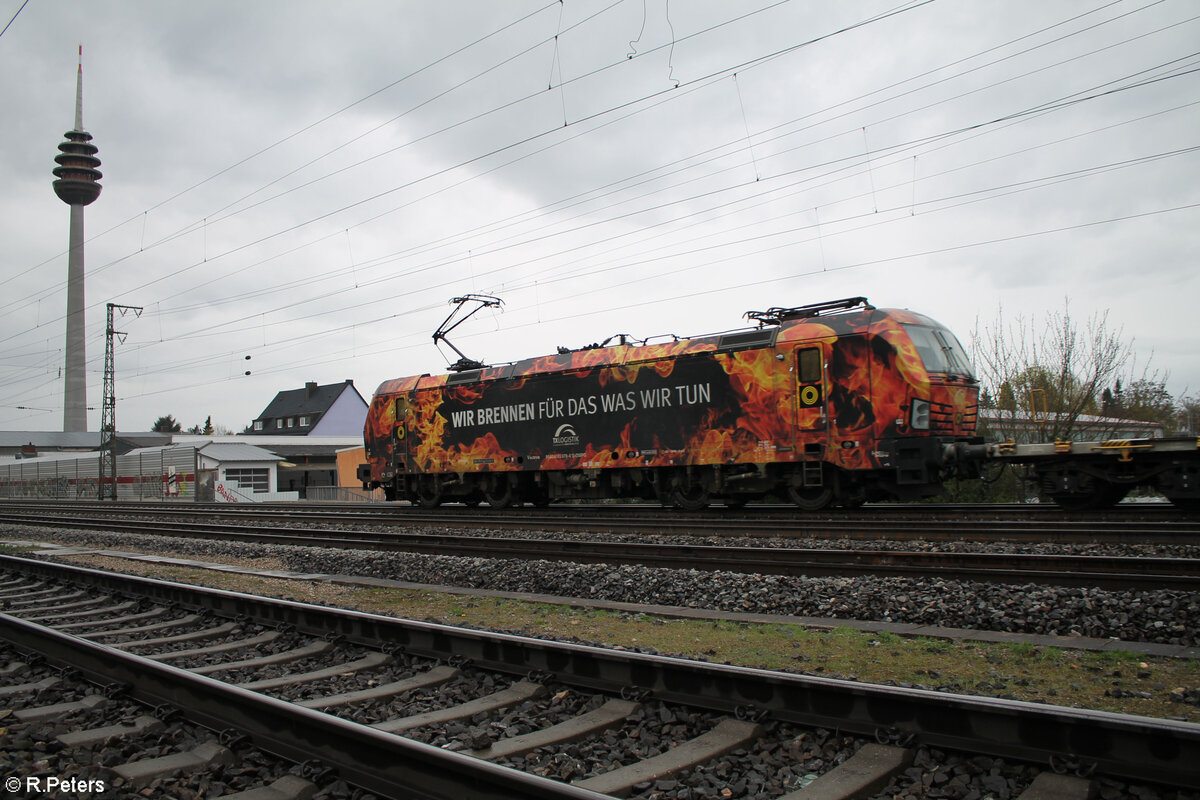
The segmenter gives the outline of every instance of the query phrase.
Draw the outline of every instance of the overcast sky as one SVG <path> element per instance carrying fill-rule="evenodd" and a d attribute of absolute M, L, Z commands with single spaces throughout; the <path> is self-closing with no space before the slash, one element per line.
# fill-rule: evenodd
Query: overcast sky
<path fill-rule="evenodd" d="M 119 429 L 146 430 L 161 415 L 242 430 L 280 390 L 352 379 L 366 399 L 384 379 L 443 370 L 458 356 L 430 339 L 456 294 L 487 293 L 503 298 L 503 311 L 483 311 L 454 332 L 450 341 L 473 358 L 499 364 L 613 336 L 695 335 L 744 326 L 744 311 L 863 295 L 880 307 L 908 307 L 943 321 L 969 346 L 972 330 L 1004 317 L 1040 319 L 1065 307 L 1080 321 L 1103 314 L 1132 344 L 1175 394 L 1200 392 L 1196 308 L 1200 293 L 1200 7 L 1189 0 L 1110 2 L 740 2 L 569 0 L 562 2 L 78 2 L 0 0 L 0 65 L 0 429 L 61 430 L 68 211 L 50 188 L 56 147 L 73 124 L 77 47 L 83 44 L 84 124 L 99 148 L 104 192 L 86 211 L 89 430 L 99 428 L 106 302 L 144 307 L 142 317 L 121 319 L 116 361 Z"/>

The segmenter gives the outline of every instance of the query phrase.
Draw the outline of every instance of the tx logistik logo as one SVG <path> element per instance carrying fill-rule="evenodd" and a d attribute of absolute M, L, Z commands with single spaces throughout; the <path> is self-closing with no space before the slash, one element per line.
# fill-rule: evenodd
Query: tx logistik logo
<path fill-rule="evenodd" d="M 14 794 L 23 790 L 27 792 L 46 793 L 62 792 L 75 794 L 88 793 L 98 794 L 107 791 L 105 781 L 101 779 L 81 779 L 77 777 L 64 778 L 55 776 L 30 776 L 23 778 L 16 776 L 9 776 L 4 781 L 4 788 L 9 792 Z"/>
<path fill-rule="evenodd" d="M 558 427 L 552 438 L 554 446 L 573 446 L 579 444 L 580 438 L 571 423 L 564 423 Z"/>

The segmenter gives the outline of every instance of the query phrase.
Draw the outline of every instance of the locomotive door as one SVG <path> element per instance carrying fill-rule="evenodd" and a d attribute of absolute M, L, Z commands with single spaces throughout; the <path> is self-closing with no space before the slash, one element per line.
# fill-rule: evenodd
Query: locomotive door
<path fill-rule="evenodd" d="M 823 457 L 825 445 L 828 439 L 828 416 L 826 412 L 827 384 L 825 376 L 829 344 L 818 340 L 799 344 L 794 351 L 796 383 L 795 388 L 795 397 L 797 440 L 797 451 L 806 460 Z"/>
<path fill-rule="evenodd" d="M 394 426 L 392 432 L 392 465 L 402 471 L 407 469 L 408 439 L 408 422 L 410 401 L 407 395 L 402 395 L 394 400 Z"/>
<path fill-rule="evenodd" d="M 871 402 L 871 385 L 870 350 L 867 337 L 862 335 L 842 335 L 832 341 L 799 342 L 795 350 L 796 398 L 796 420 L 798 451 L 804 460 L 821 459 L 841 464 L 855 462 L 869 447 L 875 419 Z"/>

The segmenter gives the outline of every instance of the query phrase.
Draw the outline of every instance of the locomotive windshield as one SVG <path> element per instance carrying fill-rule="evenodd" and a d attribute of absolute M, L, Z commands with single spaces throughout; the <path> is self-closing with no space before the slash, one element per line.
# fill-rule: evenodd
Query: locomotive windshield
<path fill-rule="evenodd" d="M 923 361 L 928 372 L 933 373 L 950 374 L 974 378 L 968 356 L 953 333 L 943 328 L 925 326 L 913 324 L 904 324 L 903 326 L 911 338 Z"/>

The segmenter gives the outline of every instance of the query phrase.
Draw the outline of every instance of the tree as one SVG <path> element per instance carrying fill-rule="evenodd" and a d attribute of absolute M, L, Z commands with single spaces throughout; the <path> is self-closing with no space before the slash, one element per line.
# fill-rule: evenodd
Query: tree
<path fill-rule="evenodd" d="M 1125 368 L 1132 358 L 1131 343 L 1123 339 L 1121 329 L 1110 329 L 1107 312 L 1095 314 L 1082 325 L 1071 315 L 1069 301 L 1065 301 L 1062 311 L 1050 312 L 1043 322 L 1019 316 L 1011 323 L 1006 322 L 1002 307 L 998 309 L 995 322 L 972 330 L 972 348 L 982 388 L 997 399 L 998 416 L 992 420 L 991 433 L 1014 438 L 1022 417 L 1045 418 L 1041 437 L 1049 440 L 1070 438 L 1081 415 L 1098 412 L 1097 397 Z"/>
<path fill-rule="evenodd" d="M 1101 396 L 1101 412 L 1104 416 L 1111 417 L 1120 417 L 1124 409 L 1124 391 L 1119 377 L 1112 388 L 1106 387 Z"/>
<path fill-rule="evenodd" d="M 1169 435 L 1177 429 L 1177 411 L 1175 401 L 1166 388 L 1164 379 L 1142 378 L 1129 384 L 1128 389 L 1123 391 L 1122 418 L 1163 424 Z"/>
<path fill-rule="evenodd" d="M 1180 397 L 1177 403 L 1177 414 L 1176 429 L 1179 433 L 1187 435 L 1197 435 L 1197 431 L 1200 430 L 1200 395 L 1186 395 Z"/>
<path fill-rule="evenodd" d="M 178 433 L 182 431 L 180 423 L 175 420 L 172 415 L 168 415 L 158 418 L 151 429 L 152 432 L 169 433 Z"/>
<path fill-rule="evenodd" d="M 204 435 L 209 436 L 214 435 L 214 430 L 211 415 L 206 418 L 204 425 L 197 424 L 188 428 L 187 433 L 194 435 Z"/>

